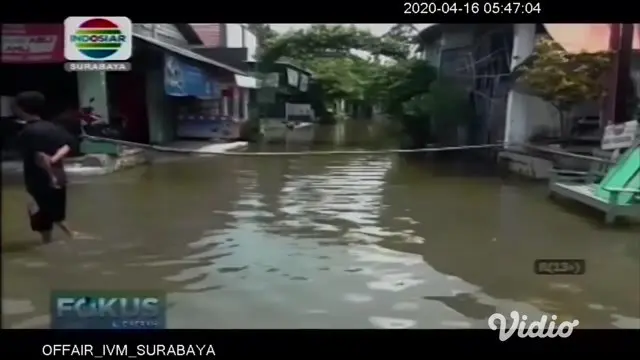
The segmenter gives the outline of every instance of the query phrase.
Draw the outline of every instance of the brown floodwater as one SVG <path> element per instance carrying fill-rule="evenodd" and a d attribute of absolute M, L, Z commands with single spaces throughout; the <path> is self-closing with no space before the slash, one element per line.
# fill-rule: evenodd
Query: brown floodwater
<path fill-rule="evenodd" d="M 304 157 L 232 157 L 194 158 L 164 162 L 104 176 L 75 179 L 70 187 L 69 221 L 77 230 L 95 235 L 95 240 L 62 241 L 39 247 L 37 236 L 29 230 L 25 214 L 26 197 L 20 184 L 6 183 L 2 189 L 2 318 L 4 328 L 48 327 L 49 295 L 52 290 L 118 290 L 155 289 L 168 293 L 168 325 L 172 328 L 486 328 L 488 316 L 496 312 L 507 314 L 514 309 L 535 319 L 545 313 L 580 321 L 580 328 L 640 328 L 640 227 L 631 225 L 612 229 L 604 227 L 596 214 L 547 200 L 544 185 L 502 179 L 481 170 L 482 164 L 436 165 L 392 155 L 353 155 Z M 533 261 L 539 258 L 586 259 L 587 271 L 582 276 L 542 276 L 533 274 Z"/>

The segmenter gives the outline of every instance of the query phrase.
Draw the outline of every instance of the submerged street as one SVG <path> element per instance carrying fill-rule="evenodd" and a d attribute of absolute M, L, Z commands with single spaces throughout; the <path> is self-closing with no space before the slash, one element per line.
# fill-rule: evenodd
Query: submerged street
<path fill-rule="evenodd" d="M 495 312 L 506 314 L 515 309 L 536 319 L 546 312 L 565 320 L 579 319 L 581 328 L 640 327 L 640 244 L 638 227 L 605 228 L 598 217 L 547 200 L 545 186 L 465 172 L 465 166 L 436 166 L 391 155 L 354 155 L 344 156 L 290 157 L 236 157 L 194 158 L 157 164 L 105 176 L 81 178 L 71 184 L 69 220 L 77 230 L 95 235 L 97 240 L 73 240 L 40 247 L 25 218 L 26 196 L 21 184 L 4 184 L 2 200 L 3 278 L 3 324 L 9 328 L 40 328 L 49 326 L 49 294 L 53 289 L 141 290 L 165 290 L 169 300 L 168 323 L 170 328 L 486 328 L 486 319 Z M 535 258 L 585 258 L 588 268 L 583 276 L 540 276 L 532 273 Z M 275 145 L 261 150 L 283 150 Z"/>

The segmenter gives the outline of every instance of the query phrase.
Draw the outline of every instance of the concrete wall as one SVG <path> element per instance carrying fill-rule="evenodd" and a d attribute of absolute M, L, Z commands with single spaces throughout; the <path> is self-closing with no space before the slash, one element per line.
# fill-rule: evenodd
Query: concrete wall
<path fill-rule="evenodd" d="M 243 47 L 243 34 L 244 30 L 242 24 L 226 24 L 226 38 L 225 47 L 236 48 Z"/>
<path fill-rule="evenodd" d="M 170 104 L 169 100 L 164 91 L 164 68 L 162 66 L 155 68 L 150 68 L 147 72 L 145 79 L 146 85 L 146 92 L 147 108 L 149 120 L 149 135 L 150 143 L 155 144 L 162 144 L 171 141 L 175 138 L 175 131 L 172 119 L 174 115 L 173 110 Z"/>
<path fill-rule="evenodd" d="M 177 28 L 176 26 L 170 23 L 160 23 L 156 24 L 144 23 L 139 24 L 133 24 L 133 31 L 138 34 L 157 39 L 169 44 L 183 47 L 187 47 L 189 44 L 182 34 Z"/>
<path fill-rule="evenodd" d="M 247 29 L 245 24 L 224 24 L 226 27 L 226 40 L 225 47 L 232 48 L 247 48 L 248 52 L 248 56 L 247 60 L 255 60 L 255 56 L 257 47 L 257 40 L 256 36 Z"/>
<path fill-rule="evenodd" d="M 505 127 L 505 142 L 518 143 L 526 142 L 533 133 L 543 128 L 547 129 L 552 133 L 559 133 L 560 126 L 559 115 L 554 107 L 538 98 L 517 92 L 513 90 L 509 92 L 507 102 L 507 111 Z M 511 66 L 512 70 L 532 54 L 537 38 L 535 24 L 514 24 L 514 39 Z"/>
<path fill-rule="evenodd" d="M 424 46 L 424 51 L 423 53 L 424 59 L 436 67 L 440 67 L 442 64 L 442 51 L 466 48 L 473 44 L 473 31 L 460 31 L 458 32 L 446 32 L 438 39 Z"/>
<path fill-rule="evenodd" d="M 248 52 L 248 60 L 253 61 L 255 60 L 256 53 L 258 44 L 257 42 L 257 38 L 253 33 L 249 31 L 245 28 L 245 38 L 244 47 L 247 48 Z"/>
<path fill-rule="evenodd" d="M 438 41 L 425 45 L 424 52 L 424 59 L 432 65 L 436 67 L 440 67 L 440 58 L 441 50 L 440 39 Z"/>
<path fill-rule="evenodd" d="M 207 48 L 215 48 L 219 47 L 228 48 L 246 48 L 248 53 L 247 60 L 255 60 L 255 56 L 257 48 L 257 39 L 255 35 L 247 29 L 246 24 L 232 24 L 210 23 L 204 23 L 200 24 L 191 24 L 195 31 L 199 36 L 203 42 L 203 46 Z"/>
<path fill-rule="evenodd" d="M 106 73 L 103 71 L 99 72 L 78 72 L 77 77 L 79 104 L 81 107 L 92 106 L 95 114 L 100 115 L 103 119 L 108 120 L 109 118 Z"/>

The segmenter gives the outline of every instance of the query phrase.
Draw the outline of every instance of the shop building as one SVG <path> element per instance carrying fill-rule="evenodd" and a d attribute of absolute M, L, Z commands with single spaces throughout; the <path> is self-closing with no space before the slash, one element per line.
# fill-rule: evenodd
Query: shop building
<path fill-rule="evenodd" d="M 87 73 L 70 73 L 65 71 L 63 65 L 65 61 L 63 49 L 63 26 L 58 24 L 2 24 L 2 46 L 0 74 L 0 95 L 2 99 L 0 131 L 2 135 L 3 153 L 13 153 L 15 149 L 15 138 L 21 126 L 11 119 L 12 115 L 10 105 L 14 96 L 19 92 L 32 90 L 42 92 L 48 100 L 43 116 L 50 118 L 69 108 L 77 108 L 79 103 L 78 94 L 79 83 L 83 81 Z"/>
<path fill-rule="evenodd" d="M 233 122 L 231 135 L 237 135 L 239 124 L 249 119 L 249 112 L 253 106 L 252 102 L 256 97 L 256 91 L 258 84 L 256 77 L 246 75 L 252 70 L 248 62 L 254 61 L 257 48 L 257 40 L 255 35 L 247 28 L 246 24 L 205 23 L 207 24 L 190 24 L 201 39 L 202 45 L 191 46 L 192 50 L 210 59 L 227 64 L 244 72 L 246 74 L 236 74 L 228 81 L 222 85 L 223 111 L 228 120 Z"/>
<path fill-rule="evenodd" d="M 180 139 L 210 139 L 234 137 L 231 118 L 239 120 L 246 118 L 248 104 L 242 105 L 242 95 L 234 89 L 237 76 L 246 77 L 246 72 L 192 51 L 188 47 L 202 45 L 201 40 L 188 24 L 134 24 L 132 66 L 132 72 L 85 72 L 69 73 L 64 70 L 63 24 L 10 24 L 2 27 L 2 84 L 0 90 L 4 103 L 12 96 L 21 91 L 34 90 L 43 92 L 49 101 L 46 116 L 55 116 L 65 110 L 91 105 L 95 113 L 110 122 L 121 121 L 123 126 L 123 139 L 141 143 L 163 144 Z M 82 148 L 84 153 L 103 153 L 118 155 L 121 149 L 117 146 L 101 143 L 84 142 Z"/>

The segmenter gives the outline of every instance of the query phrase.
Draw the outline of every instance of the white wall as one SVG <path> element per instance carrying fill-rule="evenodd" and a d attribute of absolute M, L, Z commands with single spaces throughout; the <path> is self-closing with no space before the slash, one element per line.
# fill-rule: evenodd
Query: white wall
<path fill-rule="evenodd" d="M 225 24 L 226 28 L 226 47 L 231 48 L 247 48 L 248 52 L 248 56 L 247 60 L 255 60 L 255 56 L 257 47 L 257 39 L 255 35 L 246 29 L 246 24 Z"/>
<path fill-rule="evenodd" d="M 256 52 L 257 48 L 257 40 L 256 36 L 245 28 L 245 41 L 244 48 L 245 46 L 248 50 L 248 59 L 246 60 L 254 61 L 255 59 Z"/>
<path fill-rule="evenodd" d="M 100 116 L 107 121 L 109 120 L 109 113 L 106 72 L 102 71 L 98 71 L 94 72 L 77 72 L 77 83 L 78 87 L 79 103 L 81 107 L 92 106 L 94 110 L 94 113 Z M 93 103 L 91 100 L 93 97 Z"/>
<path fill-rule="evenodd" d="M 243 47 L 243 26 L 240 24 L 226 24 L 226 47 L 231 48 L 239 48 Z"/>
<path fill-rule="evenodd" d="M 558 134 L 560 128 L 559 115 L 556 109 L 546 102 L 536 97 L 523 94 L 512 90 L 508 93 L 505 130 L 505 137 L 504 141 L 508 143 L 525 143 L 532 134 L 542 128 L 545 128 L 554 133 Z M 514 40 L 512 56 L 511 71 L 513 69 L 532 54 L 537 39 L 535 24 L 514 24 Z"/>

